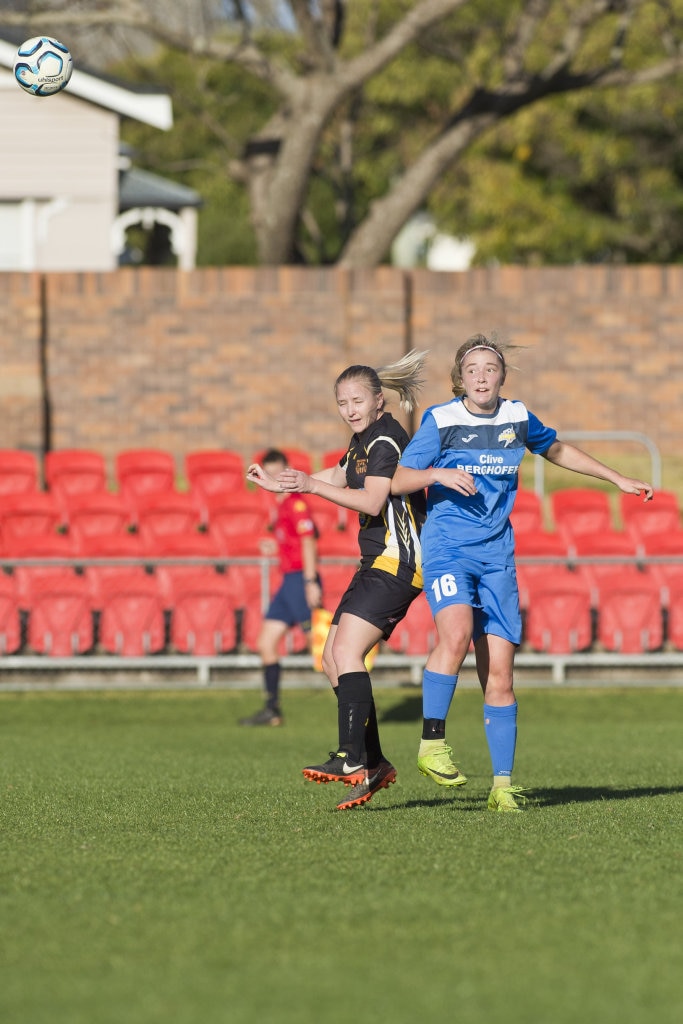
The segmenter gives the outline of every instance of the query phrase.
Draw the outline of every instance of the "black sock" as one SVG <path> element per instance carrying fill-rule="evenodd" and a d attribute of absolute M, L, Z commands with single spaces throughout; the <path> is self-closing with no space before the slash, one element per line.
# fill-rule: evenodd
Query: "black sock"
<path fill-rule="evenodd" d="M 423 721 L 422 739 L 427 740 L 440 740 L 445 739 L 446 721 L 432 718 L 428 719 L 426 717 Z"/>
<path fill-rule="evenodd" d="M 345 751 L 351 764 L 367 764 L 367 754 L 365 744 L 366 727 L 370 718 L 373 701 L 371 681 L 368 672 L 353 672 L 340 675 L 339 680 L 338 693 L 339 751 Z"/>
<path fill-rule="evenodd" d="M 374 768 L 378 766 L 383 757 L 380 741 L 375 703 L 373 698 L 365 732 L 365 743 L 367 755 L 367 764 L 369 768 Z"/>
<path fill-rule="evenodd" d="M 279 711 L 279 696 L 281 667 L 279 663 L 275 663 L 264 666 L 264 683 L 266 694 L 266 705 L 270 710 Z"/>

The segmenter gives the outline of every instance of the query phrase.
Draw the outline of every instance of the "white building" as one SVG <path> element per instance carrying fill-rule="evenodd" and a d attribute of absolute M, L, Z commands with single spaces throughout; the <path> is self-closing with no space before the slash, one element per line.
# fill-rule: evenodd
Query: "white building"
<path fill-rule="evenodd" d="M 169 96 L 160 92 L 139 91 L 101 78 L 75 68 L 67 89 L 53 96 L 37 97 L 22 91 L 12 75 L 17 46 L 0 39 L 0 271 L 109 271 L 116 268 L 125 246 L 125 230 L 134 224 L 164 223 L 170 230 L 171 245 L 181 268 L 190 269 L 195 265 L 197 207 L 202 203 L 197 193 L 164 179 L 121 166 L 119 131 L 121 118 L 129 117 L 165 131 L 172 127 L 172 108 Z"/>

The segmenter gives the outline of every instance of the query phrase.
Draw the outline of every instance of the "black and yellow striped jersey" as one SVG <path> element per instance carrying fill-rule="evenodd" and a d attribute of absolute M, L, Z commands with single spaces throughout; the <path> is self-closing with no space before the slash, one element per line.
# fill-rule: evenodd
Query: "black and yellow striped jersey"
<path fill-rule="evenodd" d="M 390 495 L 378 516 L 359 513 L 359 543 L 362 565 L 380 569 L 415 586 L 422 587 L 420 533 L 426 517 L 426 495 L 422 490 L 408 495 Z M 363 489 L 366 477 L 393 477 L 399 460 L 409 440 L 407 433 L 390 413 L 383 413 L 371 426 L 361 433 L 352 436 L 347 453 L 339 462 L 345 470 L 348 487 L 355 489 Z"/>

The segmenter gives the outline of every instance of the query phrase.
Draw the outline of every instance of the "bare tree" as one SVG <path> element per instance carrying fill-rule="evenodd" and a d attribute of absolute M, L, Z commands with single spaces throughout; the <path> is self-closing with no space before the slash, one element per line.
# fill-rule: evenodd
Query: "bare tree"
<path fill-rule="evenodd" d="M 230 171 L 248 190 L 261 264 L 287 263 L 293 258 L 297 227 L 307 221 L 306 198 L 323 131 L 349 100 L 411 45 L 438 37 L 458 12 L 468 7 L 486 23 L 486 5 L 476 0 L 417 0 L 395 4 L 392 18 L 378 16 L 388 8 L 379 0 L 195 0 L 171 4 L 164 0 L 55 0 L 30 13 L 2 13 L 0 23 L 32 27 L 48 22 L 56 33 L 60 26 L 136 31 L 157 42 L 238 65 L 267 84 L 278 98 L 278 110 L 249 141 L 241 158 L 231 163 Z M 351 267 L 374 265 L 383 260 L 400 228 L 424 203 L 443 174 L 458 161 L 475 140 L 505 118 L 545 97 L 587 89 L 625 87 L 659 81 L 683 69 L 682 0 L 511 0 L 490 80 L 474 80 L 466 95 L 459 91 L 457 103 L 413 162 L 372 203 L 367 216 L 351 230 L 338 262 Z M 647 66 L 637 66 L 628 58 L 630 37 L 642 29 L 646 15 L 652 38 Z M 362 51 L 348 56 L 344 46 L 346 22 L 352 16 L 365 21 L 367 43 Z M 297 44 L 294 57 L 262 42 L 268 30 L 289 32 Z M 598 32 L 606 43 L 589 47 Z M 379 22 L 389 26 L 378 32 Z"/>

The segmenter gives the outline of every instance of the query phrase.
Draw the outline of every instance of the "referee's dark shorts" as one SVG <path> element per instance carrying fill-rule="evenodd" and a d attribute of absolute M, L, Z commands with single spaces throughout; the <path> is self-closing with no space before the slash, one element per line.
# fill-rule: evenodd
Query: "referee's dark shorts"
<path fill-rule="evenodd" d="M 296 571 L 285 574 L 281 584 L 273 597 L 265 615 L 266 619 L 282 622 L 289 626 L 300 625 L 304 631 L 310 630 L 311 622 L 311 610 L 306 599 L 303 571 Z"/>

